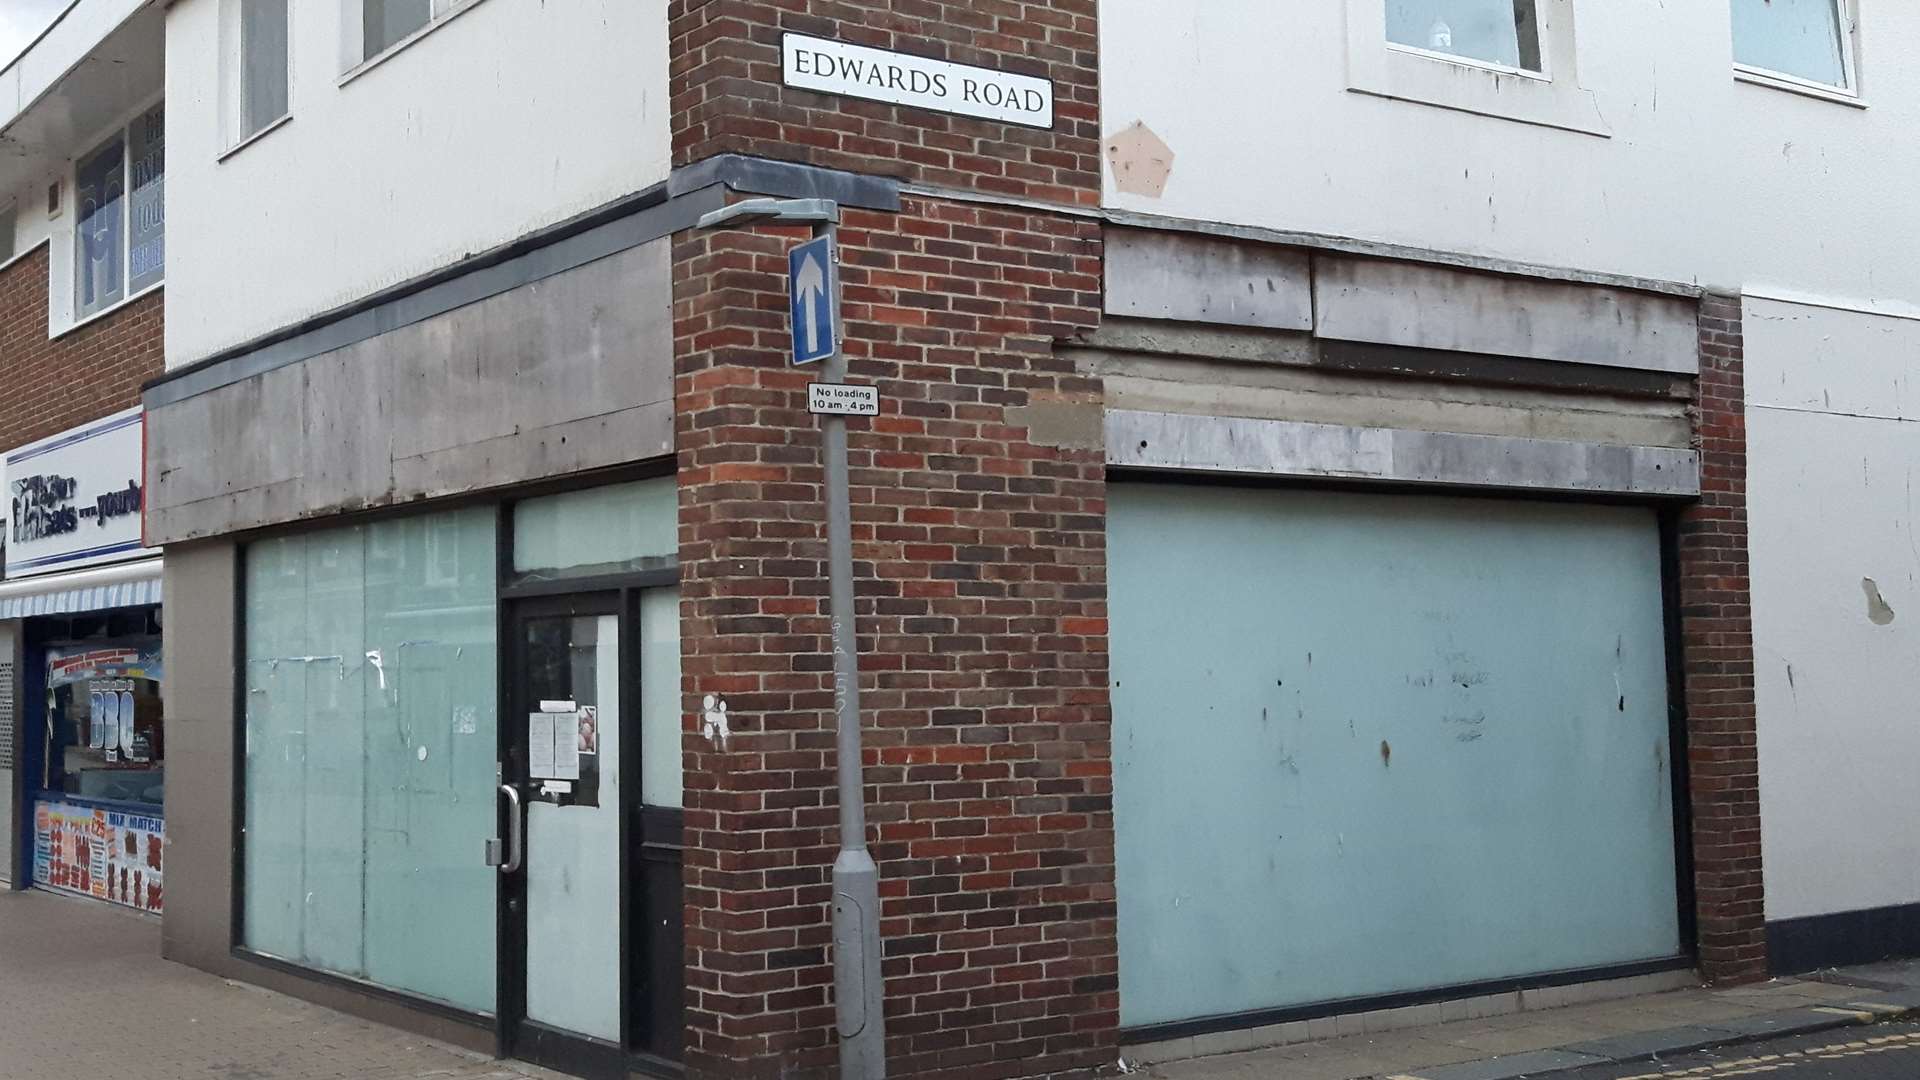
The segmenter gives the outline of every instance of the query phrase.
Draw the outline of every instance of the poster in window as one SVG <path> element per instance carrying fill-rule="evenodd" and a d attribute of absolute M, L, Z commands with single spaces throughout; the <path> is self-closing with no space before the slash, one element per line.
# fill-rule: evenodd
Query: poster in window
<path fill-rule="evenodd" d="M 97 689 L 89 692 L 88 749 L 100 750 L 105 748 L 105 726 L 103 693 Z"/>
<path fill-rule="evenodd" d="M 119 726 L 120 749 L 129 761 L 146 762 L 151 757 L 148 753 L 137 748 L 136 743 L 146 742 L 144 736 L 137 736 L 135 732 L 135 712 L 133 695 L 130 689 L 121 689 L 118 693 L 121 722 Z"/>
<path fill-rule="evenodd" d="M 124 813 L 60 802 L 40 802 L 34 813 L 34 884 L 157 914 L 163 910 L 163 880 L 164 823 L 160 817 Z"/>
<path fill-rule="evenodd" d="M 113 763 L 119 761 L 121 738 L 121 726 L 120 695 L 112 690 L 92 692 L 91 696 L 95 704 L 95 725 L 100 731 L 101 744 L 105 751 L 106 762 Z M 128 717 L 127 722 L 130 727 L 132 717 Z"/>

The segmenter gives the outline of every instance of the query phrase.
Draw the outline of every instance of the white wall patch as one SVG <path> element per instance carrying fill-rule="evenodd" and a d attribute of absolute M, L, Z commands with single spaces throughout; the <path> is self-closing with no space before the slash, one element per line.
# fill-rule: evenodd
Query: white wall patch
<path fill-rule="evenodd" d="M 703 703 L 704 714 L 702 732 L 704 737 L 724 751 L 730 735 L 727 712 L 728 708 L 725 700 L 714 695 L 710 694 L 705 696 Z"/>

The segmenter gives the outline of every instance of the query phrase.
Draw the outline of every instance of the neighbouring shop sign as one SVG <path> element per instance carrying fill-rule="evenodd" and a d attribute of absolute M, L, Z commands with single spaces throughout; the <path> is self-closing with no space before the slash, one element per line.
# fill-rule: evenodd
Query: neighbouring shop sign
<path fill-rule="evenodd" d="M 35 805 L 33 876 L 36 884 L 158 914 L 163 908 L 163 870 L 164 826 L 162 818 L 58 801 L 42 801 Z"/>
<path fill-rule="evenodd" d="M 783 39 L 783 82 L 788 86 L 1039 128 L 1052 128 L 1054 116 L 1053 84 L 1050 80 L 787 32 Z"/>
<path fill-rule="evenodd" d="M 5 565 L 7 577 L 38 574 L 126 560 L 148 553 L 141 540 L 144 501 L 142 411 L 137 407 L 5 453 L 6 540 Z"/>

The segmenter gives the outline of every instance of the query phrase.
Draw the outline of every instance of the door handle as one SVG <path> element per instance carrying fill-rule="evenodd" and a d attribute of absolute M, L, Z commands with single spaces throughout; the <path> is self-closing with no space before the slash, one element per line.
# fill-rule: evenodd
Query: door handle
<path fill-rule="evenodd" d="M 499 839 L 489 840 L 487 845 L 488 865 L 497 867 L 502 874 L 509 875 L 519 872 L 523 864 L 524 832 L 521 795 L 516 785 L 502 783 L 497 790 L 506 796 L 508 803 L 508 828 L 504 856 L 501 850 L 502 844 Z"/>

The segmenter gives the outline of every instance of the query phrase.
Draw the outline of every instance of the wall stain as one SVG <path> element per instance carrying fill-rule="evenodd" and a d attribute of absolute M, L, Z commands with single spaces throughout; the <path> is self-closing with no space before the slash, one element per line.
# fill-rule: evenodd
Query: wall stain
<path fill-rule="evenodd" d="M 1456 740 L 1463 743 L 1477 741 L 1483 737 L 1485 733 L 1482 729 L 1487 719 L 1484 711 L 1471 714 L 1442 716 L 1442 723 L 1454 726 Z"/>
<path fill-rule="evenodd" d="M 1874 625 L 1883 626 L 1891 624 L 1896 618 L 1895 612 L 1882 596 L 1875 580 L 1871 578 L 1863 578 L 1861 584 L 1867 603 L 1868 618 Z"/>
<path fill-rule="evenodd" d="M 1389 741 L 1383 740 L 1380 745 L 1380 754 L 1384 767 L 1390 768 L 1391 762 L 1392 751 Z"/>

